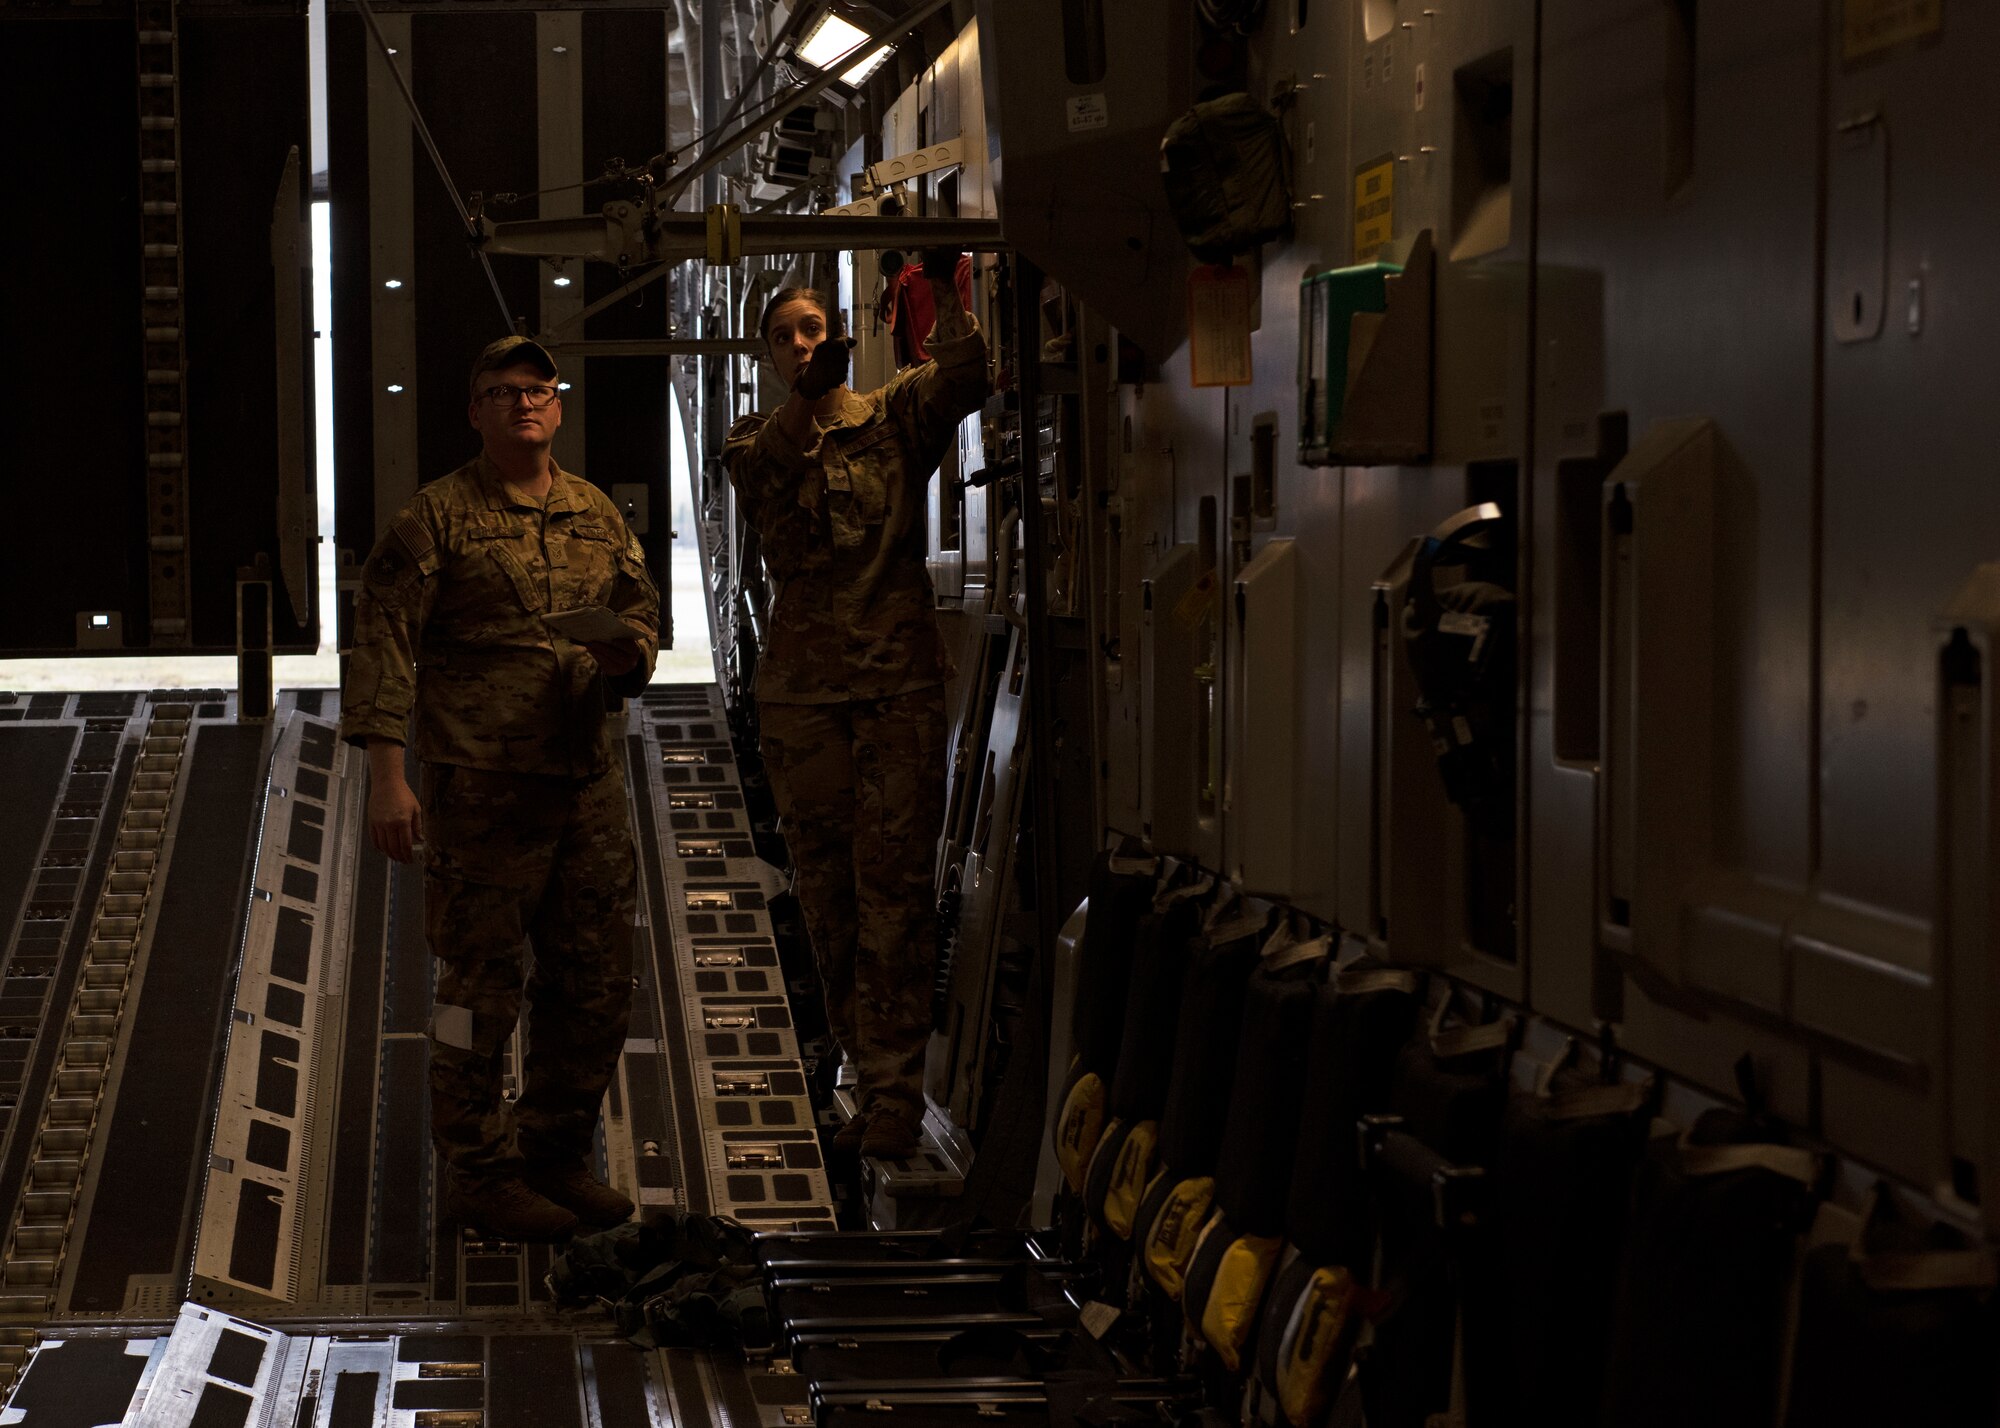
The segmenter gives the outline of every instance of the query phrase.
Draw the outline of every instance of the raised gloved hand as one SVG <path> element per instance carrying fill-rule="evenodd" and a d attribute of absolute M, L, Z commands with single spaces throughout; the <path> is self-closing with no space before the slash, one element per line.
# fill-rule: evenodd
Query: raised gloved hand
<path fill-rule="evenodd" d="M 962 255 L 961 251 L 953 248 L 933 248 L 924 250 L 921 254 L 924 276 L 931 281 L 951 282 L 955 280 L 958 264 Z"/>
<path fill-rule="evenodd" d="M 848 377 L 851 349 L 854 343 L 852 338 L 829 337 L 818 343 L 794 384 L 794 390 L 807 400 L 816 401 L 844 383 Z"/>

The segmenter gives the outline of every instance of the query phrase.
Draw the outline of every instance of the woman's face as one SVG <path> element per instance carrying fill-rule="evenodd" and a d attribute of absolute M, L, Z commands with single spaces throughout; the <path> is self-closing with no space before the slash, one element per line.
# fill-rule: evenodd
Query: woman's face
<path fill-rule="evenodd" d="M 825 313 L 814 301 L 801 297 L 785 302 L 771 314 L 765 336 L 778 375 L 788 388 L 795 386 L 797 377 L 814 350 L 827 335 Z"/>

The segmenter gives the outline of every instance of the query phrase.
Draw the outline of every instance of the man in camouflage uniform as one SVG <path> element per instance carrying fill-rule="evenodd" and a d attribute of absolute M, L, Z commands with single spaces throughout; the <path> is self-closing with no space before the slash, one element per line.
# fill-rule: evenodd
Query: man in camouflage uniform
<path fill-rule="evenodd" d="M 600 1104 L 626 1037 L 636 868 L 617 742 L 606 711 L 647 684 L 657 652 L 658 596 L 638 543 L 601 490 L 555 465 L 550 448 L 562 416 L 556 367 L 546 350 L 522 337 L 492 343 L 474 364 L 469 417 L 484 446 L 476 460 L 424 488 L 402 509 L 368 559 L 357 607 L 357 640 L 343 697 L 342 738 L 369 748 L 371 836 L 379 849 L 403 863 L 424 850 L 426 931 L 439 971 L 431 1031 L 431 1120 L 434 1143 L 451 1168 L 456 1217 L 506 1238 L 557 1239 L 584 1222 L 615 1225 L 633 1212 L 631 1200 L 595 1179 L 587 1164 Z M 544 625 L 547 613 L 605 605 L 632 628 L 632 639 L 576 646 Z M 533 944 L 523 1088 L 510 1116 L 501 1096 L 502 1051 L 520 1016 L 523 941 Z M 403 742 L 410 719 L 423 770 L 421 803 L 405 783 Z"/>
<path fill-rule="evenodd" d="M 952 281 L 957 254 L 926 255 L 938 317 L 927 360 L 864 397 L 845 387 L 848 342 L 826 340 L 826 306 L 815 292 L 786 289 L 766 309 L 761 332 L 791 396 L 775 415 L 745 417 L 732 430 L 723 454 L 745 518 L 756 528 L 773 593 L 756 686 L 763 752 L 794 866 L 794 884 L 824 985 L 830 1026 L 857 1072 L 857 1112 L 835 1144 L 883 1158 L 905 1158 L 916 1151 L 936 949 L 934 869 L 945 804 L 946 682 L 950 674 L 926 564 L 926 489 L 958 424 L 989 392 L 984 344 Z"/>

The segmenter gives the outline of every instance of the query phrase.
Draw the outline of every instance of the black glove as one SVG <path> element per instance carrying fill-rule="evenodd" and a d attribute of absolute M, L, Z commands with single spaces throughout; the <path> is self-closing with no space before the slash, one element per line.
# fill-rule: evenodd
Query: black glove
<path fill-rule="evenodd" d="M 924 250 L 921 254 L 924 276 L 933 281 L 954 282 L 961 252 L 952 248 L 933 248 Z"/>
<path fill-rule="evenodd" d="M 849 373 L 850 351 L 854 344 L 851 338 L 828 337 L 818 344 L 794 383 L 794 391 L 809 400 L 816 401 L 844 383 Z"/>

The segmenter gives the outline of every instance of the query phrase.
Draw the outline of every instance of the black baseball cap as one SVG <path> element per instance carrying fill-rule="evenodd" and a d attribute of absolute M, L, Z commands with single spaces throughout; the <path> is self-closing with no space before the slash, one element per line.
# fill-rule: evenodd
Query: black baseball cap
<path fill-rule="evenodd" d="M 488 344 L 475 360 L 470 373 L 470 384 L 475 393 L 482 374 L 524 364 L 533 365 L 546 377 L 553 381 L 558 375 L 558 368 L 551 354 L 538 343 L 526 336 L 508 335 Z"/>

